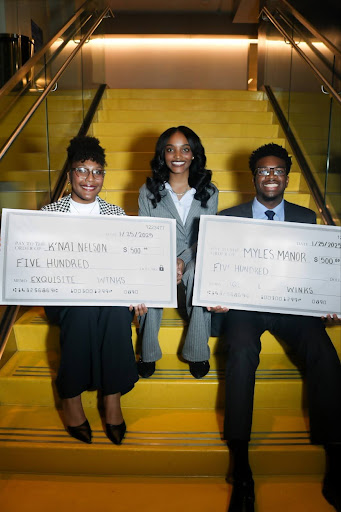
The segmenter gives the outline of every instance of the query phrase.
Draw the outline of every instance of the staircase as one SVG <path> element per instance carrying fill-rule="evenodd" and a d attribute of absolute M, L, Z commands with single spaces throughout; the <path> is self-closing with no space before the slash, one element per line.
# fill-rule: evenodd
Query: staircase
<path fill-rule="evenodd" d="M 85 91 L 56 91 L 49 96 L 45 103 L 41 105 L 15 141 L 10 149 L 0 162 L 0 203 L 3 208 L 39 209 L 41 205 L 50 202 L 49 189 L 53 190 L 66 158 L 66 149 L 70 139 L 76 135 L 83 120 L 83 114 L 87 112 L 94 94 L 91 90 Z M 23 97 L 11 112 L 0 121 L 0 148 L 3 145 L 36 99 L 38 93 L 29 93 L 27 97 Z M 48 159 L 47 154 L 48 147 L 50 152 Z"/>
<path fill-rule="evenodd" d="M 207 167 L 213 170 L 213 180 L 220 191 L 218 209 L 220 210 L 253 198 L 253 185 L 248 165 L 249 154 L 260 145 L 270 142 L 286 145 L 286 141 L 262 92 L 241 91 L 187 90 L 129 90 L 109 89 L 103 102 L 97 120 L 92 126 L 92 134 L 100 139 L 107 152 L 107 172 L 105 184 L 106 191 L 102 192 L 102 197 L 110 202 L 121 205 L 130 214 L 136 214 L 138 190 L 150 173 L 149 163 L 154 153 L 155 143 L 158 137 L 165 129 L 182 124 L 190 127 L 200 136 L 207 155 Z M 294 161 L 286 196 L 288 200 L 304 206 L 314 208 L 314 204 L 295 161 Z"/>
<path fill-rule="evenodd" d="M 23 308 L 12 331 L 0 367 L 0 491 L 5 512 L 18 511 L 25 504 L 25 511 L 93 510 L 96 505 L 111 506 L 119 512 L 137 509 L 143 512 L 183 511 L 218 512 L 227 510 L 231 486 L 225 480 L 229 467 L 229 453 L 222 439 L 224 379 L 224 359 L 219 338 L 211 338 L 211 370 L 205 378 L 198 381 L 192 378 L 185 363 L 177 356 L 184 338 L 184 324 L 175 310 L 165 310 L 159 338 L 164 355 L 151 379 L 140 379 L 133 391 L 121 398 L 128 430 L 123 446 L 113 446 L 105 436 L 95 391 L 84 393 L 83 404 L 94 433 L 93 444 L 88 447 L 68 436 L 62 424 L 59 400 L 53 383 L 58 363 L 58 328 L 48 325 L 42 308 Z M 108 90 L 91 131 L 106 149 L 108 166 L 102 198 L 121 206 L 130 214 L 136 214 L 138 190 L 149 173 L 149 164 L 157 137 L 169 126 L 186 124 L 200 135 L 208 158 L 208 168 L 213 169 L 213 179 L 220 191 L 219 210 L 253 198 L 253 185 L 247 163 L 250 152 L 266 142 L 286 143 L 262 93 L 242 91 L 136 90 Z M 253 428 L 250 455 L 256 481 L 258 512 L 328 512 L 333 510 L 321 496 L 321 481 L 324 470 L 324 454 L 322 448 L 310 445 L 304 388 L 300 372 L 293 364 L 285 347 L 266 332 L 262 339 L 261 361 L 257 374 Z M 314 208 L 311 197 L 294 161 L 286 197 L 290 201 Z M 341 327 L 328 330 L 337 349 L 341 355 Z M 136 348 L 137 336 L 133 326 L 133 340 Z"/>

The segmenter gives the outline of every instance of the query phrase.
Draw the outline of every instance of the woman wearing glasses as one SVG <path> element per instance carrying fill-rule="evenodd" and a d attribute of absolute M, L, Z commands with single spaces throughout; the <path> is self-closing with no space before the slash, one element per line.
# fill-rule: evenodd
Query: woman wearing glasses
<path fill-rule="evenodd" d="M 133 306 L 128 307 L 64 306 L 50 306 L 45 308 L 48 319 L 60 325 L 60 343 L 61 351 L 60 364 L 56 381 L 56 385 L 62 404 L 64 419 L 67 430 L 71 436 L 86 443 L 91 443 L 92 431 L 83 409 L 81 395 L 83 391 L 97 389 L 102 391 L 105 411 L 106 432 L 109 439 L 115 444 L 121 444 L 126 428 L 120 405 L 120 397 L 131 390 L 138 378 L 131 338 L 131 326 Z M 125 215 L 124 209 L 110 204 L 98 197 L 103 185 L 104 178 L 105 152 L 95 137 L 76 137 L 71 140 L 67 151 L 70 170 L 68 176 L 72 189 L 70 194 L 54 203 L 44 206 L 41 210 L 56 212 L 69 212 L 73 214 L 92 215 Z M 143 315 L 146 311 L 145 305 L 139 305 L 135 307 L 136 314 Z"/>

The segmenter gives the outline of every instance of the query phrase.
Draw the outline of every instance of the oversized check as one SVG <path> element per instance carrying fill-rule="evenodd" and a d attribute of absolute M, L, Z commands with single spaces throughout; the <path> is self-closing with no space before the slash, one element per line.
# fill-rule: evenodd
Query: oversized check
<path fill-rule="evenodd" d="M 120 216 L 81 216 L 68 213 L 4 209 L 2 217 L 2 245 L 0 265 L 1 279 L 1 304 L 36 305 L 126 305 L 144 303 L 149 306 L 162 307 L 177 307 L 176 270 L 176 221 L 172 219 Z"/>
<path fill-rule="evenodd" d="M 222 305 L 232 309 L 273 312 L 300 315 L 322 316 L 331 313 L 341 314 L 340 298 L 341 276 L 340 270 L 341 252 L 341 231 L 339 227 L 261 220 L 222 216 L 201 216 L 193 300 L 193 305 L 208 306 Z"/>

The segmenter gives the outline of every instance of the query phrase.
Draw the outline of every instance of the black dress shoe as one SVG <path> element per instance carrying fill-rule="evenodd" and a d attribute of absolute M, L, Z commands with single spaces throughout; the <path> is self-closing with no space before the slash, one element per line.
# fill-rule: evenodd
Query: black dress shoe
<path fill-rule="evenodd" d="M 202 361 L 200 362 L 189 362 L 189 366 L 190 372 L 194 378 L 199 379 L 203 377 L 209 372 L 210 368 L 210 366 L 209 361 Z"/>
<path fill-rule="evenodd" d="M 253 479 L 244 481 L 240 480 L 236 480 L 234 483 L 229 506 L 228 512 L 254 512 L 254 504 L 255 500 L 254 487 L 254 483 Z"/>
<path fill-rule="evenodd" d="M 126 432 L 126 425 L 124 420 L 121 424 L 117 425 L 110 424 L 106 423 L 106 432 L 107 436 L 114 444 L 119 445 L 121 444 L 123 439 Z"/>
<path fill-rule="evenodd" d="M 340 483 L 335 480 L 327 477 L 325 479 L 323 484 L 322 493 L 326 500 L 335 508 L 337 512 L 341 512 L 341 496 Z"/>
<path fill-rule="evenodd" d="M 141 359 L 138 360 L 137 365 L 138 372 L 141 377 L 146 378 L 150 377 L 155 371 L 155 362 L 145 362 Z"/>
<path fill-rule="evenodd" d="M 92 432 L 88 420 L 85 420 L 85 422 L 78 426 L 67 426 L 66 428 L 69 434 L 76 439 L 88 444 L 91 444 L 92 440 Z"/>

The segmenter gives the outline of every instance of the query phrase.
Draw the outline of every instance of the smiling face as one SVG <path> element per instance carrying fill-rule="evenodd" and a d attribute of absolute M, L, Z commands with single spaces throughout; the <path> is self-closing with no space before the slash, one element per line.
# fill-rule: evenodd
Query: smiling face
<path fill-rule="evenodd" d="M 87 160 L 83 161 L 77 161 L 72 163 L 72 169 L 80 167 L 90 170 L 89 177 L 79 177 L 74 170 L 69 171 L 69 179 L 71 183 L 72 187 L 71 197 L 75 202 L 82 203 L 91 203 L 95 201 L 96 197 L 100 192 L 102 188 L 103 184 L 103 177 L 95 179 L 91 171 L 95 169 L 98 170 L 103 170 L 102 166 L 96 162 L 91 160 Z"/>
<path fill-rule="evenodd" d="M 191 149 L 187 139 L 181 132 L 176 132 L 170 136 L 165 147 L 165 162 L 171 173 L 179 175 L 189 175 L 189 169 L 191 164 L 194 157 Z"/>
<path fill-rule="evenodd" d="M 288 184 L 289 178 L 286 173 L 282 176 L 276 176 L 272 170 L 269 176 L 260 176 L 256 173 L 253 178 L 256 191 L 256 196 L 257 200 L 269 209 L 273 208 L 278 205 L 282 201 L 285 190 Z M 273 156 L 267 156 L 258 160 L 256 164 L 256 168 L 265 167 L 272 167 L 285 168 L 285 162 L 280 158 Z"/>

